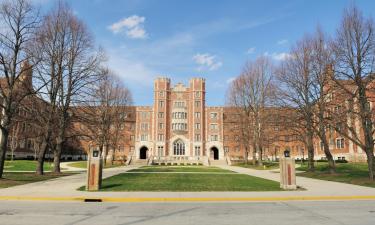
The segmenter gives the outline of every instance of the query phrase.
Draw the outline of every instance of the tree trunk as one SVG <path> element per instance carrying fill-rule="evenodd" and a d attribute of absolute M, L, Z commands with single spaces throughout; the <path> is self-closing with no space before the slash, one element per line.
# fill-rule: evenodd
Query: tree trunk
<path fill-rule="evenodd" d="M 322 139 L 323 145 L 323 147 L 325 155 L 328 161 L 329 168 L 329 172 L 332 174 L 336 173 L 335 162 L 331 153 L 329 149 L 329 146 L 327 141 L 325 138 L 324 142 Z"/>
<path fill-rule="evenodd" d="M 371 152 L 367 150 L 364 152 L 366 152 L 367 158 L 368 167 L 369 175 L 369 179 L 373 181 L 375 178 L 375 162 L 374 164 L 375 160 L 374 153 Z"/>
<path fill-rule="evenodd" d="M 8 138 L 9 134 L 7 130 L 1 129 L 0 132 L 1 132 L 0 137 L 0 178 L 2 178 L 4 169 L 6 155 L 7 147 Z"/>
<path fill-rule="evenodd" d="M 319 127 L 319 136 L 323 144 L 323 149 L 326 157 L 328 161 L 329 168 L 329 172 L 332 174 L 336 173 L 335 162 L 329 148 L 329 144 L 327 140 L 325 129 L 325 127 L 323 123 L 323 112 L 321 112 L 319 118 L 320 116 Z"/>
<path fill-rule="evenodd" d="M 256 149 L 255 144 L 253 144 L 253 148 L 251 149 L 253 149 L 252 154 L 252 158 L 253 156 L 252 160 L 252 164 L 255 165 L 256 165 L 257 162 L 256 157 Z"/>
<path fill-rule="evenodd" d="M 40 150 L 38 154 L 38 158 L 37 163 L 36 173 L 39 175 L 44 175 L 44 167 L 45 155 L 47 151 L 48 147 L 48 144 L 46 140 L 43 140 L 43 142 L 41 146 Z"/>
<path fill-rule="evenodd" d="M 61 173 L 60 162 L 62 150 L 62 146 L 63 144 L 59 139 L 54 150 L 54 173 Z"/>
<path fill-rule="evenodd" d="M 313 131 L 312 133 L 311 129 L 307 128 L 307 140 L 306 140 L 308 155 L 308 171 L 313 172 L 315 170 L 314 161 L 314 153 L 313 136 Z"/>

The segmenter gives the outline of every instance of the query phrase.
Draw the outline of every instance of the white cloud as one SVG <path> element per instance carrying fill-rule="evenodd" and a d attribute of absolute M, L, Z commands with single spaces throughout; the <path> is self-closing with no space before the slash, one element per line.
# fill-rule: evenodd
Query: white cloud
<path fill-rule="evenodd" d="M 256 48 L 254 47 L 252 47 L 248 49 L 246 53 L 249 54 L 253 54 L 255 52 Z"/>
<path fill-rule="evenodd" d="M 280 40 L 276 43 L 279 45 L 284 45 L 288 43 L 288 40 L 287 39 L 284 39 Z"/>
<path fill-rule="evenodd" d="M 145 29 L 144 28 L 145 17 L 141 17 L 137 15 L 133 15 L 133 16 L 128 17 L 121 20 L 107 27 L 115 34 L 120 33 L 124 33 L 128 37 L 134 39 L 143 39 L 147 37 L 147 33 Z"/>
<path fill-rule="evenodd" d="M 201 54 L 199 53 L 193 56 L 193 60 L 199 65 L 198 70 L 201 71 L 207 69 L 211 71 L 219 68 L 224 64 L 220 61 L 218 61 L 216 55 L 211 55 L 207 53 Z"/>
<path fill-rule="evenodd" d="M 267 52 L 265 52 L 264 55 L 265 56 L 271 57 L 274 60 L 279 61 L 283 61 L 290 57 L 290 54 L 285 52 L 277 53 L 275 52 L 271 54 Z"/>
<path fill-rule="evenodd" d="M 226 82 L 228 84 L 232 83 L 236 78 L 237 77 L 231 77 L 227 79 Z"/>

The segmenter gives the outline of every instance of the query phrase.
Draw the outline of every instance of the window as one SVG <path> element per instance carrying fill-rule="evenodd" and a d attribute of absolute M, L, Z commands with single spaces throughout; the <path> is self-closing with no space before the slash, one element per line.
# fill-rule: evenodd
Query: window
<path fill-rule="evenodd" d="M 141 137 L 141 141 L 147 141 L 148 139 L 148 135 L 146 134 L 142 134 Z"/>
<path fill-rule="evenodd" d="M 164 141 L 164 135 L 162 134 L 158 134 L 158 141 Z"/>
<path fill-rule="evenodd" d="M 211 141 L 218 141 L 218 135 L 211 135 L 210 138 Z"/>
<path fill-rule="evenodd" d="M 164 147 L 162 146 L 158 146 L 158 155 L 159 157 L 163 156 L 163 154 L 164 150 L 163 152 Z"/>
<path fill-rule="evenodd" d="M 339 138 L 337 139 L 336 140 L 336 148 L 341 149 L 345 148 L 344 147 L 344 138 Z"/>
<path fill-rule="evenodd" d="M 164 97 L 164 92 L 162 91 L 159 92 L 159 97 Z"/>
<path fill-rule="evenodd" d="M 159 127 L 158 125 L 159 129 L 163 129 L 164 127 L 164 123 L 159 123 Z"/>
<path fill-rule="evenodd" d="M 159 107 L 164 107 L 164 101 L 160 100 L 159 103 Z"/>
<path fill-rule="evenodd" d="M 195 112 L 194 114 L 196 119 L 197 117 L 199 119 L 201 116 L 200 112 Z"/>
<path fill-rule="evenodd" d="M 135 123 L 132 123 L 130 126 L 130 130 L 133 130 L 131 131 L 135 130 Z"/>
<path fill-rule="evenodd" d="M 336 128 L 337 132 L 341 132 L 343 129 L 343 124 L 341 122 L 337 122 L 339 123 L 336 123 Z"/>
<path fill-rule="evenodd" d="M 125 126 L 126 125 L 122 123 L 121 125 L 120 123 L 120 130 L 124 130 Z"/>
<path fill-rule="evenodd" d="M 224 146 L 224 152 L 228 153 L 229 151 L 229 147 L 228 146 Z"/>
<path fill-rule="evenodd" d="M 195 93 L 195 97 L 198 98 L 201 96 L 199 91 L 196 91 Z"/>
<path fill-rule="evenodd" d="M 172 126 L 172 130 L 186 130 L 187 128 L 187 124 L 185 123 L 173 123 Z"/>
<path fill-rule="evenodd" d="M 172 117 L 175 119 L 186 119 L 187 117 L 187 113 L 185 112 L 174 112 L 173 114 L 172 112 Z"/>
<path fill-rule="evenodd" d="M 213 119 L 217 119 L 218 117 L 218 113 L 214 112 L 210 113 L 210 118 Z"/>
<path fill-rule="evenodd" d="M 200 130 L 201 128 L 201 124 L 199 123 L 195 123 L 195 128 L 196 130 Z"/>
<path fill-rule="evenodd" d="M 149 117 L 149 113 L 147 112 L 141 112 L 141 116 L 144 120 L 145 119 Z"/>
<path fill-rule="evenodd" d="M 201 135 L 199 134 L 195 134 L 195 141 L 201 141 Z"/>
<path fill-rule="evenodd" d="M 175 103 L 174 101 L 174 107 L 178 108 L 182 108 L 185 107 L 185 102 L 180 101 L 176 101 Z"/>
<path fill-rule="evenodd" d="M 235 141 L 239 141 L 239 136 L 237 135 L 235 135 L 235 139 L 234 137 Z"/>
<path fill-rule="evenodd" d="M 195 156 L 200 156 L 200 146 L 195 146 Z"/>
<path fill-rule="evenodd" d="M 120 120 L 126 119 L 128 117 L 127 113 L 120 113 L 119 116 Z"/>
<path fill-rule="evenodd" d="M 210 129 L 213 130 L 217 130 L 218 128 L 218 124 L 214 123 L 210 124 Z"/>
<path fill-rule="evenodd" d="M 150 124 L 146 123 L 141 123 L 141 130 L 146 131 L 148 130 L 148 125 Z"/>
<path fill-rule="evenodd" d="M 195 107 L 200 107 L 201 106 L 201 102 L 199 101 L 195 101 Z"/>
<path fill-rule="evenodd" d="M 185 144 L 180 140 L 178 140 L 174 142 L 173 147 L 174 151 L 174 155 L 185 155 Z"/>
<path fill-rule="evenodd" d="M 159 112 L 158 114 L 158 118 L 164 118 L 164 113 L 163 112 Z"/>
<path fill-rule="evenodd" d="M 133 141 L 135 140 L 135 136 L 134 135 L 130 135 L 130 140 Z"/>

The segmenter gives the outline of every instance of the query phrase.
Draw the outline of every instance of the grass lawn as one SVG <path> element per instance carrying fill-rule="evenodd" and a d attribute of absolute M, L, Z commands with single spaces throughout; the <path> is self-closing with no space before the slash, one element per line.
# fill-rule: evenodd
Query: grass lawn
<path fill-rule="evenodd" d="M 47 180 L 60 177 L 75 174 L 73 173 L 64 173 L 60 174 L 48 173 L 42 176 L 39 176 L 34 173 L 12 172 L 7 172 L 3 174 L 3 178 L 1 179 L 0 180 L 0 188 L 4 188 L 19 185 L 35 182 Z"/>
<path fill-rule="evenodd" d="M 263 162 L 263 166 L 254 165 L 250 162 L 246 163 L 248 164 L 244 163 L 238 163 L 233 165 L 241 167 L 254 169 L 261 170 L 268 170 L 275 169 L 279 168 L 279 163 L 277 162 Z"/>
<path fill-rule="evenodd" d="M 73 162 L 68 164 L 69 166 L 79 168 L 86 169 L 87 167 L 87 161 L 76 161 L 78 162 Z M 114 164 L 112 165 L 107 165 L 103 168 L 110 168 L 122 166 L 124 165 Z"/>
<path fill-rule="evenodd" d="M 281 191 L 278 182 L 242 174 L 238 174 L 227 170 L 219 169 L 221 168 L 198 166 L 199 167 L 183 166 L 167 166 L 161 167 L 143 167 L 132 172 L 161 172 L 159 173 L 122 173 L 103 180 L 101 191 L 176 191 L 185 192 L 212 191 Z M 192 173 L 165 173 L 167 172 L 194 172 Z M 210 174 L 203 174 L 198 172 L 210 172 Z M 84 186 L 79 189 L 84 191 Z"/>
<path fill-rule="evenodd" d="M 215 167 L 195 166 L 143 166 L 143 167 L 136 169 L 131 170 L 128 172 L 199 172 L 218 173 L 233 173 L 235 172 Z"/>
<path fill-rule="evenodd" d="M 13 161 L 5 161 L 5 165 L 4 170 L 7 171 L 35 171 L 37 166 L 37 161 L 27 160 L 15 160 Z M 52 163 L 45 162 L 44 165 L 44 170 L 47 171 L 51 171 L 52 169 Z"/>
<path fill-rule="evenodd" d="M 321 162 L 316 165 L 316 172 L 311 172 L 297 173 L 298 176 L 300 176 L 324 180 L 340 182 L 358 185 L 370 187 L 375 187 L 375 182 L 369 180 L 368 175 L 367 163 L 337 163 L 336 166 L 337 174 L 330 174 L 328 168 L 328 164 L 325 162 Z M 296 169 L 302 171 L 307 171 L 307 164 L 303 165 Z"/>

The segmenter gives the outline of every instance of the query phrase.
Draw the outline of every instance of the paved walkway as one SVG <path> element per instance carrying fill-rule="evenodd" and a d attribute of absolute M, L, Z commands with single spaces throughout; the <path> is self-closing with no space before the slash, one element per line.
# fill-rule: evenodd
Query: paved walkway
<path fill-rule="evenodd" d="M 307 199 L 311 200 L 338 199 L 375 199 L 375 188 L 364 187 L 360 186 L 340 183 L 300 177 L 297 177 L 297 184 L 307 190 L 291 191 L 243 192 L 95 192 L 77 191 L 77 188 L 85 185 L 86 177 L 86 173 L 80 173 L 80 174 L 68 176 L 51 180 L 34 183 L 8 188 L 0 189 L 0 199 L 30 199 L 48 200 L 48 198 L 61 198 L 67 200 L 74 200 L 86 198 L 107 198 L 107 201 L 168 201 L 168 199 L 172 201 L 216 201 L 246 201 L 251 199 L 260 201 L 285 200 L 302 200 Z M 275 173 L 275 171 L 257 170 L 232 166 L 218 166 L 218 167 L 234 171 L 240 173 L 259 177 L 276 181 L 279 181 L 279 173 Z M 110 168 L 103 171 L 103 178 L 109 177 L 133 169 L 138 168 L 138 166 L 122 167 Z M 11 198 L 7 198 L 7 196 L 14 196 Z"/>

